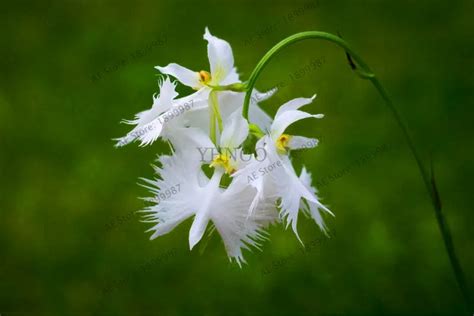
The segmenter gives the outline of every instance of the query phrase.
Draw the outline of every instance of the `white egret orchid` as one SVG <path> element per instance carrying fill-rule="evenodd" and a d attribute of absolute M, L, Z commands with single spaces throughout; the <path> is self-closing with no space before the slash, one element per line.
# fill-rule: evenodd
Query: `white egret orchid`
<path fill-rule="evenodd" d="M 281 217 L 285 219 L 288 227 L 291 223 L 293 231 L 301 242 L 297 230 L 297 219 L 301 204 L 303 199 L 320 209 L 330 213 L 328 209 L 320 203 L 313 190 L 306 185 L 296 174 L 288 154 L 290 150 L 315 147 L 318 143 L 317 139 L 285 134 L 285 130 L 293 123 L 306 118 L 323 118 L 322 114 L 313 115 L 299 110 L 299 108 L 312 102 L 315 96 L 311 98 L 299 98 L 291 100 L 280 107 L 271 126 L 268 134 L 263 136 L 257 143 L 257 148 L 264 148 L 265 159 L 256 157 L 243 169 L 235 174 L 236 181 L 249 184 L 257 189 L 258 193 L 249 210 L 250 215 L 259 201 L 268 196 L 280 199 Z M 322 220 L 318 214 L 319 217 L 313 217 L 317 222 Z M 309 215 L 316 216 L 315 212 L 311 211 Z"/>
<path fill-rule="evenodd" d="M 182 83 L 182 84 L 204 93 L 200 93 L 200 98 L 207 98 L 211 90 L 211 86 L 222 86 L 236 83 L 240 83 L 238 75 L 234 66 L 234 59 L 231 47 L 229 43 L 212 35 L 206 26 L 205 32 L 203 37 L 209 43 L 207 48 L 210 68 L 210 72 L 205 70 L 197 71 L 193 71 L 175 63 L 171 63 L 164 67 L 156 66 L 155 68 L 159 70 L 161 73 L 172 76 Z"/>
<path fill-rule="evenodd" d="M 210 71 L 203 70 L 199 71 L 194 71 L 175 63 L 171 63 L 164 67 L 156 66 L 155 68 L 165 75 L 169 75 L 175 78 L 184 85 L 198 91 L 187 97 L 198 103 L 204 102 L 205 106 L 193 107 L 191 111 L 186 112 L 185 118 L 190 126 L 199 126 L 205 130 L 209 128 L 210 124 L 207 106 L 212 107 L 216 107 L 222 119 L 225 120 L 230 113 L 242 108 L 244 97 L 244 92 L 233 91 L 232 87 L 224 88 L 221 87 L 238 85 L 242 86 L 238 74 L 234 65 L 234 58 L 231 46 L 228 42 L 212 35 L 206 26 L 203 38 L 208 42 L 207 48 Z M 273 95 L 276 89 L 273 89 L 267 92 L 261 93 L 255 90 L 252 95 L 252 101 L 250 105 L 250 119 L 261 128 L 266 129 L 271 121 L 271 119 L 258 105 L 258 101 L 264 101 Z M 216 89 L 220 92 L 213 100 L 211 92 Z"/>
<path fill-rule="evenodd" d="M 196 164 L 194 148 L 200 149 L 204 145 L 217 150 L 202 134 L 197 133 L 190 137 L 175 139 L 179 144 L 179 150 L 172 156 L 161 156 L 160 161 L 162 166 L 155 168 L 161 179 L 146 180 L 148 187 L 159 199 L 153 198 L 149 200 L 160 202 L 144 211 L 148 213 L 146 220 L 157 224 L 149 230 L 154 231 L 152 239 L 167 233 L 184 220 L 194 215 L 195 217 L 189 233 L 189 244 L 191 249 L 201 240 L 210 220 L 221 236 L 230 259 L 235 259 L 239 265 L 244 261 L 241 249 L 250 246 L 258 247 L 260 241 L 264 239 L 263 231 L 266 226 L 278 220 L 278 213 L 274 204 L 269 201 L 261 201 L 253 215 L 249 217 L 247 211 L 255 196 L 256 190 L 250 186 L 241 186 L 237 182 L 232 183 L 225 189 L 220 186 L 221 180 L 225 172 L 232 173 L 239 163 L 238 159 L 231 158 L 226 151 L 216 154 L 211 164 L 214 168 L 214 172 L 210 180 L 201 169 L 201 164 Z M 232 114 L 220 138 L 221 151 L 225 148 L 238 148 L 247 137 L 248 131 L 248 125 L 246 120 L 242 118 L 240 112 Z M 174 188 L 174 194 L 166 194 L 170 189 Z"/>
<path fill-rule="evenodd" d="M 297 222 L 300 211 L 314 220 L 324 233 L 326 229 L 322 213 L 333 214 L 319 200 L 316 189 L 311 186 L 311 174 L 303 167 L 299 177 L 296 173 L 289 155 L 291 150 L 316 147 L 317 139 L 287 134 L 286 130 L 291 124 L 306 118 L 323 118 L 322 114 L 313 115 L 299 109 L 312 102 L 315 97 L 293 99 L 280 107 L 273 119 L 259 107 L 258 102 L 266 100 L 275 93 L 276 88 L 263 94 L 252 88 L 255 81 L 241 82 L 234 66 L 234 57 L 229 43 L 212 35 L 206 27 L 204 37 L 208 44 L 209 71 L 193 71 L 174 63 L 155 67 L 165 76 L 159 80 L 159 93 L 154 94 L 152 108 L 135 115 L 135 119 L 123 121 L 135 127 L 125 136 L 118 139 L 117 148 L 138 140 L 143 147 L 161 139 L 169 143 L 172 154 L 159 156 L 155 180 L 144 179 L 145 185 L 154 196 L 144 199 L 152 204 L 143 210 L 145 222 L 153 223 L 151 239 L 168 233 L 185 220 L 193 218 L 189 233 L 189 246 L 192 250 L 202 239 L 209 225 L 221 236 L 229 258 L 240 265 L 244 261 L 242 249 L 259 248 L 261 241 L 267 238 L 265 230 L 272 223 L 286 221 L 286 227 L 291 226 L 298 239 Z M 176 84 L 170 77 L 198 91 L 183 97 L 177 97 Z"/>
<path fill-rule="evenodd" d="M 159 81 L 160 93 L 153 96 L 153 104 L 151 109 L 136 114 L 134 120 L 123 120 L 122 122 L 135 126 L 126 136 L 117 139 L 116 147 L 120 147 L 126 145 L 135 140 L 139 140 L 142 146 L 148 145 L 154 142 L 160 137 L 177 128 L 185 126 L 185 122 L 184 113 L 192 109 L 207 108 L 205 101 L 196 101 L 189 96 L 177 99 L 178 94 L 175 89 L 177 85 L 167 77 Z"/>
<path fill-rule="evenodd" d="M 162 156 L 160 160 L 162 167 L 156 167 L 156 171 L 162 179 L 147 180 L 148 188 L 158 197 L 163 196 L 158 203 L 146 209 L 145 221 L 156 224 L 148 231 L 153 231 L 151 239 L 168 233 L 179 224 L 190 217 L 195 216 L 189 235 L 190 250 L 197 244 L 202 237 L 210 220 L 223 239 L 226 250 L 230 259 L 235 259 L 238 264 L 245 262 L 242 255 L 242 248 L 247 249 L 249 245 L 258 248 L 260 241 L 264 240 L 264 229 L 270 224 L 278 220 L 278 213 L 272 203 L 261 203 L 252 217 L 248 217 L 247 210 L 255 194 L 254 189 L 248 186 L 244 187 L 232 184 L 226 189 L 221 188 L 219 184 L 224 170 L 216 170 L 210 180 L 199 168 L 189 168 L 194 164 L 189 164 L 184 157 L 173 155 L 175 156 Z"/>
<path fill-rule="evenodd" d="M 161 133 L 163 124 L 156 124 L 157 119 L 159 120 L 162 115 L 171 108 L 173 100 L 177 97 L 178 94 L 175 90 L 176 85 L 171 82 L 169 78 L 165 78 L 163 81 L 159 80 L 160 93 L 153 96 L 153 103 L 151 109 L 139 113 L 135 115 L 135 119 L 131 120 L 123 120 L 122 122 L 135 126 L 127 135 L 121 138 L 117 139 L 118 141 L 116 145 L 118 147 L 123 146 L 137 139 L 141 141 L 141 146 L 150 143 L 152 139 L 156 139 Z"/>
<path fill-rule="evenodd" d="M 234 59 L 231 47 L 229 43 L 210 34 L 209 29 L 205 29 L 204 39 L 208 41 L 208 55 L 210 66 L 210 72 L 204 71 L 194 72 L 173 62 L 165 67 L 154 67 L 164 74 L 174 77 L 180 82 L 199 91 L 179 99 L 175 99 L 178 95 L 175 90 L 176 84 L 170 81 L 168 77 L 159 82 L 160 94 L 153 97 L 154 101 L 151 109 L 137 114 L 134 120 L 123 120 L 126 124 L 137 125 L 126 136 L 118 139 L 117 147 L 124 146 L 135 140 L 139 140 L 141 146 L 149 145 L 155 141 L 161 136 L 165 137 L 167 130 L 172 130 L 177 127 L 196 127 L 209 131 L 210 122 L 209 111 L 214 110 L 219 111 L 220 118 L 224 120 L 237 109 L 241 109 L 244 97 L 244 93 L 224 89 L 220 91 L 213 101 L 217 104 L 212 105 L 213 98 L 209 96 L 215 87 L 222 89 L 222 86 L 241 83 L 238 75 L 234 66 Z M 257 101 L 263 101 L 271 97 L 276 90 L 274 89 L 265 93 L 254 91 L 250 108 L 251 120 L 261 128 L 266 129 L 272 120 L 258 105 Z"/>

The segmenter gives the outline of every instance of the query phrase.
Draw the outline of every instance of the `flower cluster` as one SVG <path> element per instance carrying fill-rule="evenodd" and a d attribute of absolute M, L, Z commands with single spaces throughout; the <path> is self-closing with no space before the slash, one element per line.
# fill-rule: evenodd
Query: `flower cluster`
<path fill-rule="evenodd" d="M 290 151 L 317 146 L 318 140 L 284 133 L 291 124 L 306 118 L 323 118 L 322 114 L 313 115 L 299 109 L 313 101 L 315 97 L 294 99 L 282 105 L 273 119 L 260 108 L 256 100 L 262 101 L 271 97 L 275 91 L 268 93 L 252 92 L 248 121 L 242 114 L 246 86 L 240 80 L 234 64 L 234 57 L 229 43 L 212 35 L 206 27 L 204 38 L 207 42 L 210 71 L 194 71 L 173 63 L 163 67 L 155 67 L 164 75 L 159 81 L 159 94 L 153 95 L 153 104 L 150 109 L 136 114 L 135 119 L 123 121 L 135 126 L 127 135 L 118 139 L 116 146 L 122 146 L 137 140 L 142 147 L 160 139 L 171 144 L 171 154 L 159 156 L 155 179 L 145 179 L 145 185 L 154 196 L 146 199 L 152 204 L 144 210 L 144 221 L 153 223 L 151 239 L 166 234 L 188 218 L 194 217 L 189 234 L 189 245 L 191 249 L 201 240 L 206 231 L 217 231 L 221 237 L 230 260 L 234 260 L 240 265 L 244 260 L 242 250 L 251 247 L 259 248 L 261 241 L 267 238 L 266 228 L 273 223 L 283 222 L 291 226 L 298 239 L 297 220 L 300 212 L 314 219 L 324 233 L 326 229 L 321 213 L 333 214 L 319 201 L 316 189 L 311 186 L 311 175 L 304 167 L 298 176 L 290 160 Z M 196 91 L 180 98 L 175 90 L 177 83 L 169 77 Z"/>

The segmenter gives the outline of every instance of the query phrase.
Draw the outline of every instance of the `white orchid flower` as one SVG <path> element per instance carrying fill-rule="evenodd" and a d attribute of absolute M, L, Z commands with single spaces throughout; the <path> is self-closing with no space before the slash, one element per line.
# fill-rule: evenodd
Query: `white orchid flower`
<path fill-rule="evenodd" d="M 209 128 L 209 119 L 208 110 L 210 94 L 214 86 L 215 87 L 241 83 L 234 64 L 234 58 L 231 46 L 228 42 L 212 35 L 206 26 L 204 38 L 208 43 L 207 47 L 210 70 L 194 71 L 174 63 L 169 64 L 164 67 L 156 66 L 155 68 L 162 73 L 173 77 L 183 84 L 198 91 L 188 97 L 198 103 L 205 101 L 203 106 L 194 107 L 191 111 L 186 112 L 185 118 L 189 126 L 199 127 L 205 130 Z M 261 128 L 265 129 L 269 127 L 271 119 L 258 105 L 258 101 L 263 101 L 271 97 L 277 89 L 272 89 L 271 91 L 263 93 L 256 91 L 252 93 L 251 101 L 249 111 L 250 119 Z M 242 107 L 245 95 L 245 92 L 223 91 L 219 91 L 217 98 L 223 121 L 227 118 L 229 114 Z"/>
<path fill-rule="evenodd" d="M 299 98 L 291 100 L 280 107 L 270 128 L 269 133 L 261 138 L 257 144 L 257 152 L 259 148 L 261 154 L 257 156 L 242 170 L 233 175 L 239 183 L 247 183 L 256 188 L 258 192 L 249 210 L 249 214 L 253 213 L 255 207 L 263 198 L 280 198 L 281 218 L 286 219 L 287 227 L 291 224 L 293 230 L 300 241 L 297 229 L 297 220 L 300 207 L 303 199 L 323 210 L 328 210 L 319 201 L 313 190 L 307 187 L 296 174 L 288 154 L 290 150 L 315 147 L 318 143 L 317 139 L 291 135 L 284 133 L 288 126 L 297 121 L 307 118 L 323 118 L 322 114 L 313 115 L 298 109 L 303 106 L 312 102 L 316 96 L 310 98 Z M 315 216 L 314 212 L 310 212 L 310 216 Z"/>
<path fill-rule="evenodd" d="M 168 77 L 163 80 L 159 80 L 160 93 L 153 96 L 153 103 L 151 109 L 139 113 L 135 115 L 135 119 L 131 120 L 123 120 L 122 122 L 132 125 L 136 125 L 126 136 L 118 139 L 116 146 L 118 147 L 126 145 L 135 140 L 140 140 L 142 145 L 149 143 L 151 138 L 156 138 L 160 135 L 162 128 L 162 124 L 157 126 L 154 123 L 163 113 L 170 109 L 173 101 L 177 96 L 178 94 L 175 90 L 176 84 L 172 82 Z"/>
<path fill-rule="evenodd" d="M 242 117 L 241 112 L 237 110 L 229 116 L 224 126 L 223 132 L 220 136 L 219 144 L 219 148 L 211 148 L 211 152 L 217 152 L 218 154 L 213 156 L 213 160 L 210 166 L 216 168 L 222 168 L 226 173 L 231 175 L 237 170 L 243 167 L 251 159 L 251 155 L 245 154 L 241 146 L 246 139 L 249 133 L 249 126 L 247 121 Z"/>
<path fill-rule="evenodd" d="M 162 168 L 156 168 L 156 172 L 160 175 L 161 179 L 147 180 L 148 186 L 161 202 L 145 211 L 149 213 L 147 220 L 158 223 L 150 230 L 155 231 L 151 239 L 168 232 L 185 219 L 195 215 L 189 236 L 189 243 L 191 250 L 201 239 L 210 220 L 222 237 L 229 257 L 235 259 L 239 265 L 243 262 L 242 249 L 248 245 L 258 247 L 259 243 L 263 237 L 263 229 L 269 224 L 278 220 L 278 212 L 272 200 L 263 200 L 255 207 L 256 211 L 249 217 L 247 211 L 253 201 L 257 191 L 250 186 L 232 182 L 227 189 L 221 188 L 220 183 L 224 173 L 232 173 L 250 158 L 241 152 L 241 145 L 247 137 L 249 132 L 248 124 L 238 110 L 230 115 L 220 136 L 219 148 L 215 147 L 207 135 L 197 128 L 179 128 L 170 140 L 175 150 L 173 156 L 165 156 L 160 158 Z M 210 180 L 202 171 L 201 165 L 207 163 L 205 159 L 197 159 L 195 147 L 203 154 L 202 148 L 210 149 L 212 160 L 207 161 L 215 170 Z"/>
<path fill-rule="evenodd" d="M 126 136 L 117 139 L 116 147 L 120 147 L 126 145 L 138 139 L 141 142 L 140 147 L 151 144 L 164 134 L 171 133 L 174 128 L 183 126 L 184 113 L 193 108 L 197 109 L 204 106 L 204 101 L 196 101 L 189 96 L 179 99 L 175 99 L 178 95 L 175 89 L 177 85 L 167 77 L 159 82 L 159 94 L 153 95 L 153 104 L 151 109 L 136 114 L 134 120 L 123 120 L 124 123 L 136 126 Z"/>
<path fill-rule="evenodd" d="M 206 98 L 211 90 L 211 86 L 222 86 L 240 82 L 239 77 L 234 66 L 234 59 L 231 47 L 229 43 L 212 35 L 206 26 L 203 38 L 209 43 L 207 47 L 210 69 L 210 71 L 200 70 L 202 71 L 194 71 L 174 63 L 169 64 L 164 67 L 156 66 L 155 68 L 164 74 L 172 76 L 185 85 L 201 92 L 204 91 L 207 93 L 202 93 L 201 97 Z"/>
<path fill-rule="evenodd" d="M 249 120 L 258 126 L 263 130 L 268 130 L 271 125 L 272 119 L 266 112 L 262 110 L 258 104 L 258 102 L 268 100 L 277 90 L 273 89 L 263 93 L 256 90 L 253 91 L 251 101 L 249 108 Z M 218 93 L 218 103 L 220 106 L 220 113 L 223 120 L 227 120 L 231 114 L 237 111 L 242 112 L 242 108 L 245 95 L 244 93 L 229 91 L 223 91 Z M 210 120 L 208 108 L 202 106 L 198 107 L 194 106 L 192 111 L 187 111 L 183 117 L 185 122 L 183 124 L 187 126 L 199 128 L 209 133 Z"/>
<path fill-rule="evenodd" d="M 316 95 L 310 98 L 298 98 L 291 100 L 280 107 L 277 112 L 274 120 L 270 128 L 269 137 L 277 149 L 280 154 L 286 154 L 290 150 L 316 147 L 318 143 L 317 139 L 300 136 L 296 136 L 285 134 L 284 131 L 292 124 L 300 120 L 307 118 L 323 118 L 324 114 L 317 114 L 315 115 L 299 110 L 301 107 L 310 103 L 315 99 Z"/>
<path fill-rule="evenodd" d="M 234 57 L 229 43 L 212 35 L 206 27 L 204 37 L 207 42 L 209 70 L 194 71 L 174 63 L 155 67 L 165 76 L 159 80 L 159 92 L 153 96 L 153 103 L 150 109 L 136 114 L 133 120 L 124 120 L 126 124 L 134 125 L 133 129 L 122 138 L 117 139 L 117 148 L 138 140 L 143 147 L 161 139 L 170 144 L 171 154 L 158 156 L 159 166 L 154 168 L 158 176 L 152 180 L 144 179 L 146 187 L 151 190 L 153 197 L 144 199 L 152 204 L 144 210 L 144 221 L 153 223 L 151 239 L 168 233 L 186 219 L 193 218 L 189 233 L 189 246 L 191 250 L 201 240 L 209 225 L 220 234 L 229 258 L 240 265 L 244 261 L 242 249 L 259 248 L 260 242 L 266 238 L 265 228 L 272 223 L 284 220 L 287 228 L 291 225 L 298 239 L 297 222 L 300 213 L 312 218 L 325 234 L 327 229 L 323 219 L 323 212 L 333 215 L 319 200 L 316 189 L 311 186 L 311 175 L 304 167 L 298 177 L 289 156 L 292 150 L 315 147 L 318 143 L 317 139 L 287 134 L 286 130 L 291 124 L 306 118 L 323 118 L 322 114 L 313 115 L 300 110 L 302 106 L 311 103 L 315 97 L 294 99 L 281 106 L 273 119 L 259 107 L 259 102 L 268 99 L 275 93 L 276 88 L 262 94 L 253 88 L 255 71 L 247 83 L 241 83 L 234 64 Z M 197 91 L 184 97 L 177 97 L 176 84 L 170 77 Z M 244 102 L 248 88 L 253 90 L 248 104 Z M 254 150 L 248 148 L 257 140 Z"/>
<path fill-rule="evenodd" d="M 177 99 L 176 84 L 170 81 L 168 77 L 159 82 L 160 90 L 159 95 L 154 95 L 152 109 L 137 113 L 134 120 L 123 120 L 126 124 L 137 125 L 126 136 L 117 139 L 116 147 L 124 146 L 136 140 L 140 140 L 140 146 L 149 145 L 161 137 L 166 138 L 166 134 L 173 134 L 174 128 L 187 127 L 196 127 L 208 132 L 210 124 L 209 117 L 209 96 L 213 86 L 227 85 L 233 83 L 240 83 L 234 64 L 232 50 L 229 43 L 210 34 L 207 27 L 203 38 L 208 41 L 208 54 L 210 66 L 210 72 L 203 71 L 194 72 L 176 64 L 170 64 L 165 67 L 155 67 L 164 74 L 172 76 L 185 85 L 195 88 L 199 91 L 185 97 Z M 224 121 L 237 109 L 242 107 L 244 96 L 244 92 L 220 91 L 217 98 L 221 117 Z M 272 119 L 258 106 L 256 100 L 263 101 L 271 97 L 276 90 L 272 90 L 263 94 L 257 91 L 253 92 L 250 107 L 250 117 L 260 128 L 267 129 Z"/>
<path fill-rule="evenodd" d="M 258 248 L 260 243 L 265 237 L 265 228 L 270 224 L 278 220 L 278 213 L 274 205 L 264 202 L 260 204 L 253 216 L 248 217 L 247 210 L 255 195 L 255 190 L 249 186 L 240 186 L 231 183 L 227 189 L 220 188 L 220 183 L 224 170 L 216 168 L 210 180 L 194 163 L 189 163 L 185 157 L 176 154 L 172 156 L 160 156 L 161 167 L 155 167 L 161 179 L 147 180 L 147 187 L 154 193 L 155 198 L 150 200 L 158 203 L 146 209 L 145 221 L 155 223 L 153 227 L 147 231 L 154 231 L 150 240 L 169 232 L 186 219 L 195 216 L 189 235 L 190 250 L 199 242 L 203 235 L 210 220 L 222 238 L 230 260 L 234 259 L 239 265 L 245 261 L 242 254 L 242 249 L 249 249 L 249 246 Z"/>

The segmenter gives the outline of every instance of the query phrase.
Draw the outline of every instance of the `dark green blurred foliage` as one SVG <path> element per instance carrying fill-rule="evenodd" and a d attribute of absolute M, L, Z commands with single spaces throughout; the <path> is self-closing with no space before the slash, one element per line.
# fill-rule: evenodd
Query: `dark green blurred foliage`
<path fill-rule="evenodd" d="M 140 177 L 153 177 L 151 165 L 158 154 L 169 151 L 167 145 L 161 142 L 142 149 L 135 145 L 114 149 L 112 138 L 124 135 L 129 129 L 119 121 L 149 107 L 157 87 L 157 73 L 153 67 L 175 62 L 196 70 L 208 68 L 205 42 L 201 39 L 206 25 L 214 35 L 230 41 L 242 79 L 246 79 L 259 59 L 274 43 L 298 31 L 311 30 L 338 32 L 361 54 L 385 85 L 404 116 L 426 160 L 433 158 L 444 208 L 469 284 L 474 289 L 474 272 L 472 192 L 473 124 L 473 1 L 327 1 L 308 2 L 288 1 L 140 1 L 134 2 L 67 0 L 54 2 L 12 1 L 2 3 L 0 63 L 0 315 L 204 315 L 451 314 L 463 312 L 463 304 L 446 255 L 431 206 L 413 159 L 396 124 L 371 85 L 351 72 L 343 51 L 327 43 L 312 41 L 301 42 L 276 57 L 256 84 L 261 91 L 279 85 L 280 91 L 263 105 L 271 115 L 289 98 L 319 94 L 310 111 L 327 115 L 323 120 L 300 122 L 290 132 L 321 138 L 319 147 L 295 156 L 300 169 L 303 162 L 320 185 L 319 194 L 337 217 L 328 219 L 332 237 L 325 237 L 311 220 L 301 216 L 298 229 L 307 246 L 303 249 L 291 231 L 273 226 L 263 252 L 246 253 L 247 264 L 241 269 L 229 263 L 218 235 L 214 234 L 203 253 L 188 250 L 189 220 L 167 235 L 150 242 L 136 212 L 145 205 L 137 198 L 149 195 L 138 183 Z"/>

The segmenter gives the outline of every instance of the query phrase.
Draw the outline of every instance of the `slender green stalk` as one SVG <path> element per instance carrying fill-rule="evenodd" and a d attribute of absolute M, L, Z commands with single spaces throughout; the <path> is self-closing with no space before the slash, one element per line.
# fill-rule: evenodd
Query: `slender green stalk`
<path fill-rule="evenodd" d="M 246 91 L 246 87 L 245 84 L 239 82 L 231 84 L 222 86 L 207 85 L 211 88 L 216 91 L 229 91 L 240 92 L 244 92 Z"/>
<path fill-rule="evenodd" d="M 223 125 L 222 118 L 220 112 L 218 100 L 217 96 L 217 92 L 216 90 L 212 90 L 209 97 L 210 99 L 212 110 L 214 113 L 214 115 L 217 120 L 218 127 L 220 132 L 222 133 L 223 129 Z"/>
<path fill-rule="evenodd" d="M 210 128 L 209 132 L 210 134 L 210 138 L 214 145 L 215 144 L 216 144 L 217 139 L 216 132 L 216 123 L 215 112 L 212 106 L 209 109 L 209 116 L 210 114 L 209 120 Z"/>
<path fill-rule="evenodd" d="M 266 65 L 280 50 L 293 43 L 308 39 L 320 39 L 332 42 L 340 46 L 353 57 L 358 64 L 368 73 L 372 73 L 370 69 L 358 55 L 346 42 L 339 37 L 325 32 L 309 31 L 295 34 L 283 40 L 277 44 L 266 53 L 258 63 L 251 74 L 249 79 L 246 84 L 247 90 L 244 101 L 243 112 L 243 117 L 248 118 L 248 113 L 251 94 L 257 79 L 263 69 Z"/>
<path fill-rule="evenodd" d="M 348 56 L 352 68 L 361 78 L 369 80 L 374 86 L 382 97 L 388 107 L 391 111 L 397 123 L 401 129 L 409 147 L 414 157 L 426 188 L 428 192 L 434 208 L 436 218 L 454 274 L 469 313 L 473 313 L 473 308 L 462 268 L 457 257 L 449 227 L 443 214 L 441 204 L 434 177 L 433 170 L 429 173 L 422 160 L 408 130 L 407 126 L 402 119 L 400 114 L 380 82 L 360 56 L 350 47 L 348 43 L 341 38 L 330 33 L 315 31 L 308 31 L 295 34 L 283 40 L 270 49 L 257 64 L 246 84 L 247 91 L 245 96 L 243 108 L 243 115 L 248 121 L 248 116 L 250 100 L 257 78 L 268 63 L 276 54 L 284 48 L 294 43 L 307 39 L 317 39 L 329 41 L 343 48 Z"/>

